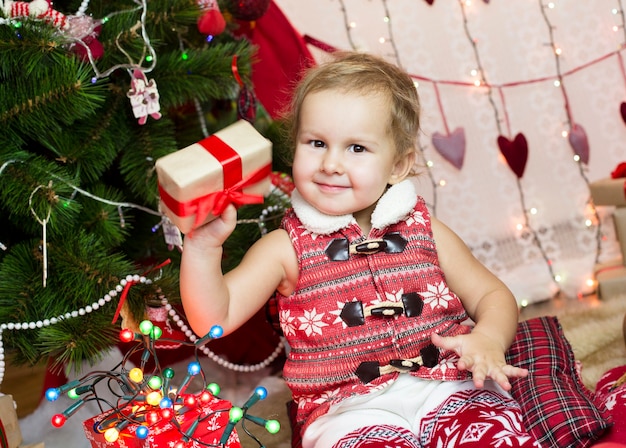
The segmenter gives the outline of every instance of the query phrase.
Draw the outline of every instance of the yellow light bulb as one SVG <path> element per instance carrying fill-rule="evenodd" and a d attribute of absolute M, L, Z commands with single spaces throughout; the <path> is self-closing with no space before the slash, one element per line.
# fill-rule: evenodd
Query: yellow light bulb
<path fill-rule="evenodd" d="M 154 406 L 158 406 L 163 397 L 160 391 L 155 391 L 148 393 L 146 396 L 146 402 L 151 405 Z"/>
<path fill-rule="evenodd" d="M 106 430 L 104 434 L 104 437 L 107 442 L 116 442 L 119 437 L 119 431 L 115 428 L 114 427 Z"/>
<path fill-rule="evenodd" d="M 128 375 L 131 380 L 136 383 L 141 383 L 143 380 L 143 373 L 141 369 L 139 368 L 134 368 L 130 370 L 129 375 Z"/>

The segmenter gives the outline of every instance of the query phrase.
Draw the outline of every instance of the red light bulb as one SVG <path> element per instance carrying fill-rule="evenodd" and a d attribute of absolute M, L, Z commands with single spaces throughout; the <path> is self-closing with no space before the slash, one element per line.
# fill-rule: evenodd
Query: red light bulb
<path fill-rule="evenodd" d="M 66 417 L 62 414 L 57 414 L 52 417 L 51 421 L 52 425 L 58 428 L 62 427 L 65 423 L 66 421 Z"/>
<path fill-rule="evenodd" d="M 122 342 L 130 342 L 134 340 L 135 336 L 133 331 L 127 328 L 126 328 L 120 331 L 119 337 Z"/>

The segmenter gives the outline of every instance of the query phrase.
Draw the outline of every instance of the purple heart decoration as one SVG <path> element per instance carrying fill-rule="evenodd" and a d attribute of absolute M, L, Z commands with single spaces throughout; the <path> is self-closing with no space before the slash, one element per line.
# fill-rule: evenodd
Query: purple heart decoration
<path fill-rule="evenodd" d="M 497 141 L 498 146 L 508 165 L 518 178 L 522 178 L 524 173 L 528 157 L 528 146 L 526 138 L 522 133 L 518 133 L 512 141 L 503 136 L 498 136 Z"/>
<path fill-rule="evenodd" d="M 620 105 L 620 114 L 622 119 L 626 124 L 626 102 L 622 102 Z"/>
<path fill-rule="evenodd" d="M 433 145 L 439 154 L 456 168 L 460 170 L 463 165 L 465 155 L 466 143 L 464 129 L 459 127 L 447 135 L 444 135 L 438 132 L 433 132 L 432 141 Z"/>
<path fill-rule="evenodd" d="M 575 155 L 577 155 L 584 164 L 588 164 L 589 160 L 590 152 L 589 145 L 587 137 L 585 130 L 581 126 L 577 124 L 573 124 L 568 136 L 569 143 L 572 148 Z"/>

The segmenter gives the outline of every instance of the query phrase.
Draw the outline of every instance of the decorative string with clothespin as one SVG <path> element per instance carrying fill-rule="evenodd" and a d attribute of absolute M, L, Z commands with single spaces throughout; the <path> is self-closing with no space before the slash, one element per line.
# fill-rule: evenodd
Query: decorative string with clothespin
<path fill-rule="evenodd" d="M 42 185 L 39 185 L 32 191 L 29 197 L 29 206 L 32 214 L 42 227 L 43 228 L 42 245 L 43 267 L 43 277 L 42 284 L 45 289 L 47 282 L 47 225 L 51 215 L 51 207 L 48 203 L 48 210 L 45 218 L 41 219 L 35 210 L 32 203 L 34 194 L 41 189 L 46 187 Z M 47 187 L 48 188 L 52 188 L 52 182 L 50 181 Z"/>
<path fill-rule="evenodd" d="M 253 123 L 256 116 L 256 107 L 257 103 L 255 94 L 243 81 L 239 73 L 237 63 L 238 57 L 234 54 L 231 64 L 231 69 L 234 77 L 240 87 L 240 91 L 237 103 L 237 109 L 238 117 Z"/>

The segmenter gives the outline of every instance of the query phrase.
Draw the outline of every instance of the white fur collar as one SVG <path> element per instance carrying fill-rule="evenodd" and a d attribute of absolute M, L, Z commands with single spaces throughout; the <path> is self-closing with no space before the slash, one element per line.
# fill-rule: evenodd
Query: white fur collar
<path fill-rule="evenodd" d="M 407 217 L 417 202 L 417 196 L 413 182 L 408 179 L 390 187 L 379 200 L 371 217 L 372 229 L 382 229 Z M 293 190 L 291 198 L 291 202 L 295 213 L 303 224 L 310 232 L 323 235 L 332 233 L 348 226 L 356 221 L 352 214 L 340 215 L 328 215 L 320 212 L 304 200 L 297 190 Z"/>

